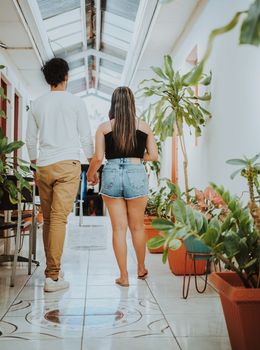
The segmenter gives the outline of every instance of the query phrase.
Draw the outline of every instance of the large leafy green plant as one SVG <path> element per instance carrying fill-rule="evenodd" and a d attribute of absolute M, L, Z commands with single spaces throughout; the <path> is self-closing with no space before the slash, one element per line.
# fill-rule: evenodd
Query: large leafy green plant
<path fill-rule="evenodd" d="M 184 124 L 195 131 L 196 136 L 201 136 L 201 129 L 205 124 L 208 118 L 211 117 L 211 113 L 201 105 L 202 103 L 211 99 L 211 95 L 206 92 L 200 96 L 196 96 L 191 84 L 188 82 L 191 72 L 181 75 L 179 71 L 174 71 L 171 57 L 165 54 L 163 68 L 157 67 L 151 67 L 158 78 L 146 79 L 139 84 L 145 97 L 156 96 L 158 100 L 153 104 L 154 112 L 154 117 L 153 122 L 155 135 L 160 135 L 160 140 L 163 141 L 169 136 L 173 136 L 174 127 L 176 127 L 183 157 L 183 165 L 185 184 L 186 201 L 189 202 L 188 163 L 188 157 L 186 147 L 184 128 Z M 199 81 L 198 85 L 208 86 L 211 81 L 211 75 L 201 77 Z"/>
<path fill-rule="evenodd" d="M 240 28 L 240 33 L 239 44 L 247 44 L 257 46 L 259 46 L 260 42 L 260 0 L 254 0 L 250 6 L 249 9 L 242 11 L 236 13 L 229 23 L 222 27 L 217 28 L 212 31 L 209 36 L 206 50 L 203 57 L 198 65 L 194 69 L 193 74 L 189 78 L 190 83 L 196 84 L 202 76 L 205 64 L 210 56 L 213 48 L 213 44 L 216 37 L 220 35 L 224 34 L 230 31 L 235 28 L 238 24 L 241 17 L 245 17 L 243 21 Z"/>
<path fill-rule="evenodd" d="M 23 177 L 31 175 L 30 164 L 14 155 L 14 151 L 19 149 L 25 144 L 21 141 L 9 142 L 8 137 L 4 135 L 3 129 L 0 127 L 0 204 L 6 191 L 9 195 L 9 200 L 13 203 L 17 203 L 19 192 L 22 195 L 24 188 L 31 190 L 31 186 Z M 0 99 L 10 102 L 4 92 L 4 89 L 0 87 Z M 0 110 L 0 118 L 6 118 L 5 112 L 2 110 Z M 16 179 L 17 181 L 14 181 L 11 179 L 9 175 L 14 175 Z M 4 66 L 0 64 L 0 69 L 4 69 Z M 19 181 L 20 186 L 17 186 L 17 182 Z"/>
<path fill-rule="evenodd" d="M 193 235 L 211 248 L 214 259 L 224 262 L 226 268 L 238 274 L 238 275 L 246 288 L 260 288 L 260 271 L 259 267 L 260 257 L 260 247 L 259 236 L 248 208 L 243 207 L 239 199 L 231 196 L 229 192 L 224 190 L 224 188 L 211 184 L 216 191 L 222 198 L 229 210 L 228 214 L 224 220 L 220 220 L 217 216 L 209 221 L 205 215 L 193 208 L 182 200 L 178 199 L 173 203 L 173 209 L 175 222 L 165 219 L 155 219 L 152 224 L 155 228 L 163 232 L 163 239 L 156 237 L 148 242 L 149 249 L 164 245 L 164 252 L 163 257 L 165 263 L 169 249 L 178 249 L 181 244 L 181 240 Z"/>

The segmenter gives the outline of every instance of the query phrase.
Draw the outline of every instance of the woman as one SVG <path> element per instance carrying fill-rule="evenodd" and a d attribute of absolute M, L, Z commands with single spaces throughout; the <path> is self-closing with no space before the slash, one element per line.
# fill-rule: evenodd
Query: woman
<path fill-rule="evenodd" d="M 127 252 L 126 235 L 128 226 L 131 232 L 133 244 L 136 253 L 138 265 L 137 270 L 138 278 L 143 279 L 147 276 L 148 272 L 145 266 L 145 258 L 146 244 L 143 226 L 144 218 L 144 213 L 147 202 L 148 190 L 148 180 L 142 160 L 147 161 L 155 161 L 158 157 L 158 153 L 156 143 L 152 132 L 148 124 L 136 118 L 136 114 L 134 97 L 132 91 L 127 87 L 119 87 L 113 92 L 110 111 L 109 113 L 110 121 L 101 124 L 96 133 L 96 149 L 87 174 L 88 181 L 94 184 L 97 180 L 96 176 L 96 172 L 101 165 L 105 154 L 107 161 L 102 174 L 101 194 L 109 213 L 111 219 L 113 234 L 113 246 L 120 272 L 120 276 L 115 282 L 121 286 L 128 287 L 129 285 L 127 266 Z"/>

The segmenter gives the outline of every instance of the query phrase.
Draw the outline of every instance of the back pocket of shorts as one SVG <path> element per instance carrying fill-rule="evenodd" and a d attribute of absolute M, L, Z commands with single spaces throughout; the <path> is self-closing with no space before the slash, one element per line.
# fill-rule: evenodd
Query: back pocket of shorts
<path fill-rule="evenodd" d="M 116 178 L 116 171 L 114 170 L 105 169 L 103 172 L 102 177 L 102 188 L 105 190 L 111 189 L 115 182 Z"/>
<path fill-rule="evenodd" d="M 129 183 L 129 184 L 134 190 L 138 190 L 142 189 L 147 186 L 147 175 L 144 169 L 140 168 L 136 168 L 136 169 L 127 170 L 127 175 Z"/>

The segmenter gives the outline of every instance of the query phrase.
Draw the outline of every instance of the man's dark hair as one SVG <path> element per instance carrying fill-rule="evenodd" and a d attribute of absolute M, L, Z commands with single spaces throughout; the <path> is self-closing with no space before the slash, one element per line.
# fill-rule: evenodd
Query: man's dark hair
<path fill-rule="evenodd" d="M 46 81 L 49 85 L 56 87 L 59 83 L 61 83 L 65 80 L 65 76 L 68 74 L 69 68 L 68 64 L 64 59 L 60 58 L 53 58 L 45 63 L 41 70 L 42 70 L 43 73 Z"/>

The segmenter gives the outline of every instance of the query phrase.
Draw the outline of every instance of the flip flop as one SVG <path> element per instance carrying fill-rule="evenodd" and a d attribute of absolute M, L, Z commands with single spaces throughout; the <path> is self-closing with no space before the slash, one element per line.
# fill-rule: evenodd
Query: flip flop
<path fill-rule="evenodd" d="M 148 270 L 146 273 L 142 275 L 138 275 L 138 277 L 136 278 L 143 280 L 145 280 L 148 275 Z"/>
<path fill-rule="evenodd" d="M 129 287 L 129 283 L 127 284 L 122 283 L 116 280 L 115 283 L 123 287 Z"/>

